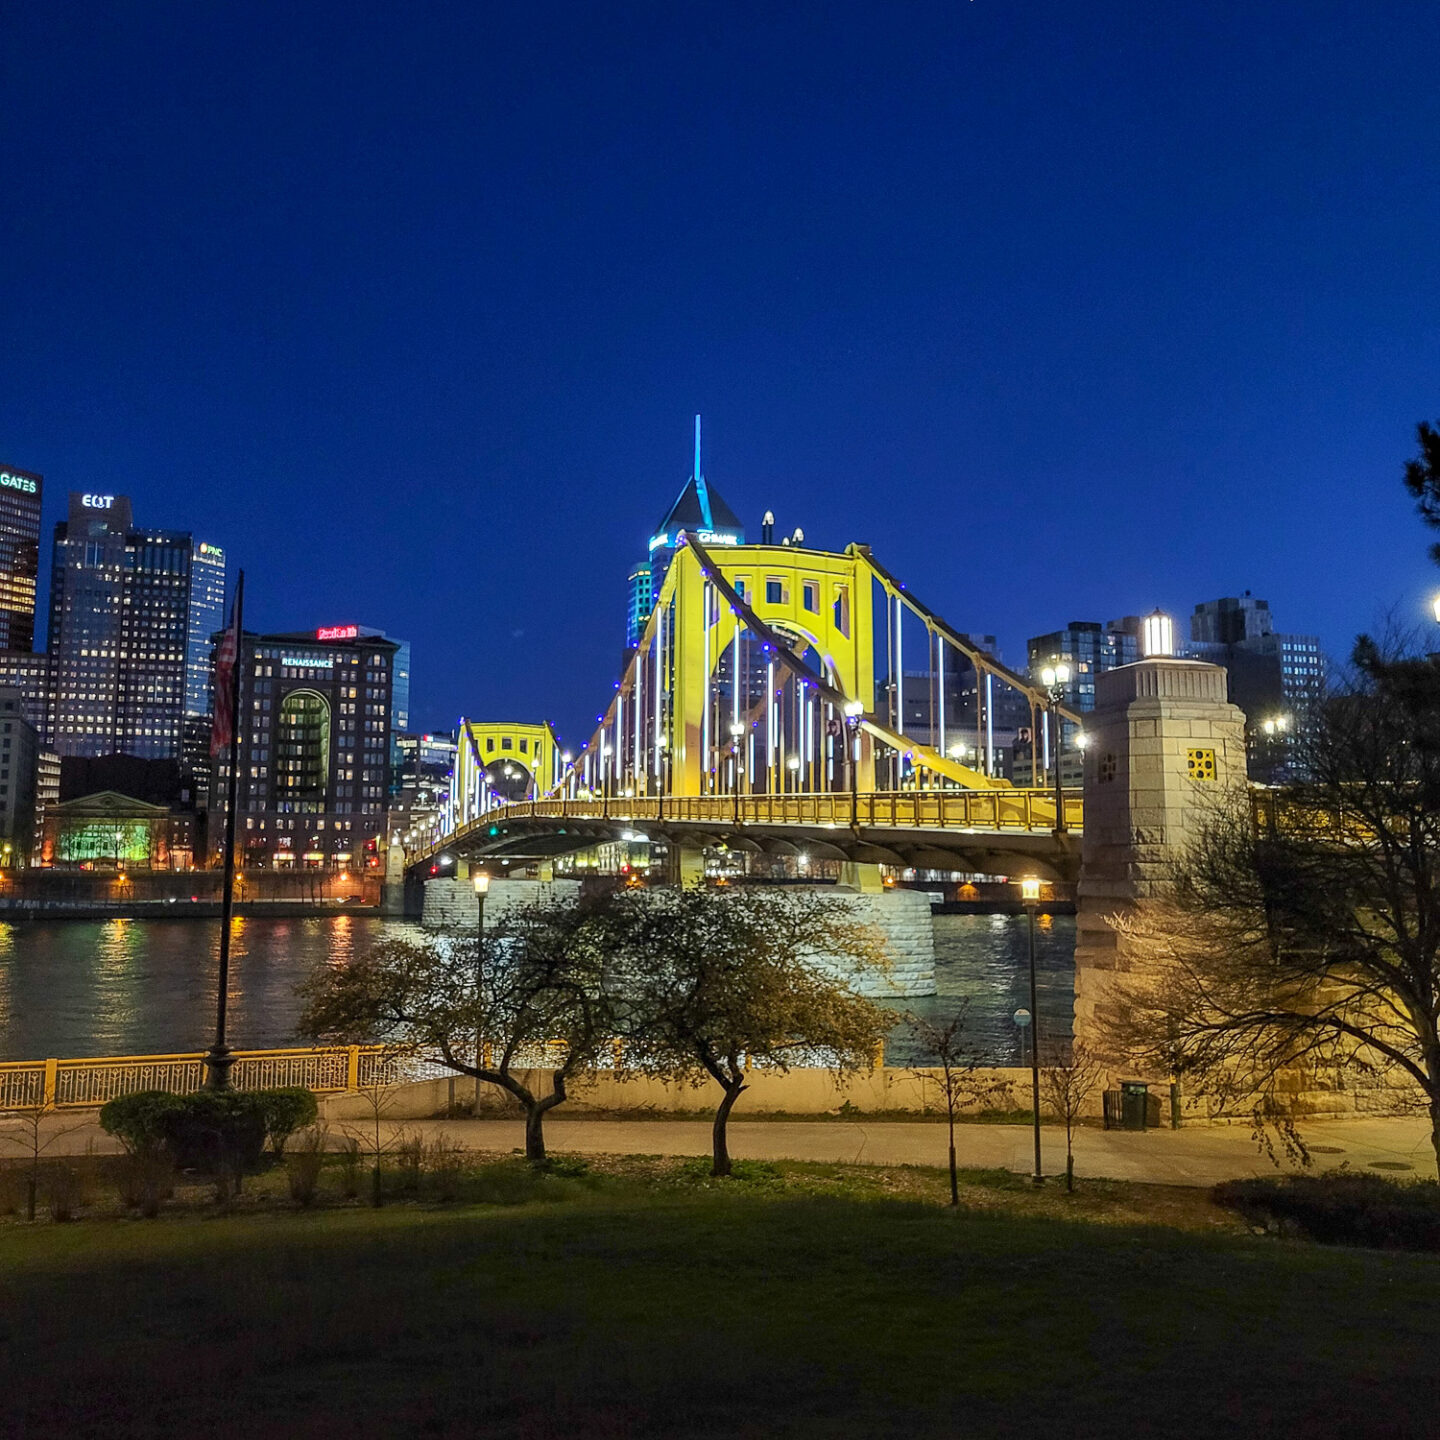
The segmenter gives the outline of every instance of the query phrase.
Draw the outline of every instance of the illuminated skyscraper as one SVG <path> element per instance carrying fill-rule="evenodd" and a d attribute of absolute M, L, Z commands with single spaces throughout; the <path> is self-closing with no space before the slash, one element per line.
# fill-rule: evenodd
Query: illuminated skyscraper
<path fill-rule="evenodd" d="M 627 648 L 635 648 L 662 587 L 681 531 L 689 532 L 707 546 L 731 546 L 745 543 L 743 524 L 722 498 L 708 486 L 701 469 L 701 416 L 695 416 L 694 470 L 673 505 L 661 520 L 650 538 L 648 560 L 639 562 L 630 570 L 627 615 Z"/>
<path fill-rule="evenodd" d="M 37 576 L 43 478 L 39 475 L 8 466 L 0 466 L 0 651 L 32 652 L 34 645 Z"/>
<path fill-rule="evenodd" d="M 130 501 L 126 496 L 71 493 L 67 520 L 56 525 L 51 582 L 49 641 L 52 704 L 47 723 L 49 747 L 61 755 L 99 756 L 120 753 L 151 759 L 195 760 L 210 719 L 209 637 L 224 621 L 224 553 L 195 541 L 191 534 L 135 528 Z"/>

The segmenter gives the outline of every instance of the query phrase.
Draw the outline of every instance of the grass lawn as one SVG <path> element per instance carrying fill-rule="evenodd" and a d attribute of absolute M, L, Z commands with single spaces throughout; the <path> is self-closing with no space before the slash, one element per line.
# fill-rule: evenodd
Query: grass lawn
<path fill-rule="evenodd" d="M 498 1162 L 458 1204 L 396 1203 L 376 1212 L 350 1203 L 297 1213 L 262 1183 L 251 1183 L 242 1212 L 217 1216 L 191 1207 L 151 1221 L 93 1218 L 69 1225 L 0 1223 L 0 1436 L 194 1436 L 795 1437 L 1435 1435 L 1440 1375 L 1440 1257 L 1331 1249 L 1251 1235 L 1199 1192 L 1092 1182 L 1073 1200 L 998 1174 L 967 1174 L 962 1211 L 947 1210 L 941 1172 L 793 1164 L 747 1167 L 747 1177 L 716 1185 L 695 1162 L 630 1159 L 599 1162 L 588 1175 L 533 1179 L 513 1161 Z"/>

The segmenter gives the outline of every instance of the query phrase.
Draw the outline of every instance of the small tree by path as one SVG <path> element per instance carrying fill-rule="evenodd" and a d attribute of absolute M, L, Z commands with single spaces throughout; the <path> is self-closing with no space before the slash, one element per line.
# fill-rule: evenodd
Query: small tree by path
<path fill-rule="evenodd" d="M 908 1067 L 923 1085 L 934 1085 L 939 1089 L 946 1111 L 948 1127 L 951 1207 L 959 1206 L 959 1198 L 955 1132 L 956 1116 L 965 1109 L 1009 1098 L 1011 1088 L 1005 1081 L 976 1074 L 982 1058 L 965 1039 L 969 1005 L 967 998 L 948 1021 L 943 1023 L 911 1014 L 907 1016 L 908 1027 L 917 1043 L 937 1060 L 934 1066 L 913 1065 Z"/>
<path fill-rule="evenodd" d="M 321 965 L 301 988 L 305 1003 L 298 1029 L 305 1035 L 329 1043 L 363 1043 L 378 1040 L 398 1051 L 431 1057 L 453 1070 L 491 1084 L 513 1097 L 524 1109 L 526 1154 L 535 1163 L 546 1159 L 543 1116 L 567 1098 L 571 1077 L 592 1065 L 598 1049 L 614 1032 L 603 984 L 603 902 L 597 907 L 544 903 L 518 910 L 482 940 L 472 936 L 440 935 L 385 939 L 345 966 Z M 539 1070 L 548 1074 L 549 1090 L 539 1089 L 526 1072 Z"/>
<path fill-rule="evenodd" d="M 1050 1064 L 1042 1067 L 1040 1074 L 1042 1098 L 1064 1125 L 1066 1138 L 1066 1191 L 1074 1192 L 1074 1165 L 1073 1142 L 1075 1131 L 1086 1112 L 1090 1099 L 1103 1083 L 1106 1071 L 1104 1066 L 1079 1040 L 1072 1042 L 1069 1064 Z"/>
<path fill-rule="evenodd" d="M 856 921 L 843 903 L 819 901 L 803 892 L 778 893 L 757 889 L 717 892 L 698 887 L 680 892 L 642 892 L 619 897 L 607 919 L 617 987 L 624 995 L 625 1065 L 631 1070 L 690 1085 L 714 1079 L 723 1091 L 712 1125 L 712 1175 L 731 1174 L 727 1121 L 746 1084 L 751 1064 L 781 1070 L 818 1057 L 839 1076 L 870 1067 L 892 1016 L 856 992 L 836 969 L 884 965 L 884 950 L 871 928 Z"/>
<path fill-rule="evenodd" d="M 85 1128 L 86 1121 L 46 1130 L 46 1122 L 58 1113 L 57 1108 L 50 1102 L 32 1109 L 3 1112 L 3 1118 L 19 1122 L 19 1130 L 17 1134 L 0 1133 L 0 1140 L 19 1149 L 26 1159 L 26 1219 L 32 1222 L 36 1216 L 38 1187 L 42 1158 L 54 1143 L 72 1132 Z"/>

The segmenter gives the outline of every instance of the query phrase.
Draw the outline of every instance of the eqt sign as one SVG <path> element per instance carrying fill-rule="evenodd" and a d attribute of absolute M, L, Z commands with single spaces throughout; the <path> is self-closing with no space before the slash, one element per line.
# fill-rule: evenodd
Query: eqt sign
<path fill-rule="evenodd" d="M 107 510 L 113 506 L 114 495 L 88 494 L 82 495 L 82 503 L 85 508 Z"/>

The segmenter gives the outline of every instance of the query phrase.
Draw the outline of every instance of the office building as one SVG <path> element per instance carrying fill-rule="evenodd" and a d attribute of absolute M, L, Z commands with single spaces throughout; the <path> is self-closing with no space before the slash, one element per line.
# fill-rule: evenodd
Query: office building
<path fill-rule="evenodd" d="M 1324 689 L 1325 661 L 1317 635 L 1276 632 L 1269 603 L 1247 591 L 1237 597 L 1224 597 L 1195 605 L 1191 620 L 1191 640 L 1185 655 L 1225 666 L 1229 672 L 1229 699 L 1246 713 L 1250 778 L 1268 782 L 1283 782 L 1304 775 L 1304 750 L 1313 730 L 1314 716 Z"/>
<path fill-rule="evenodd" d="M 695 416 L 694 470 L 677 498 L 655 528 L 648 543 L 648 558 L 631 568 L 627 609 L 627 649 L 635 648 L 661 591 L 682 530 L 692 535 L 706 546 L 724 547 L 745 544 L 744 526 L 723 499 L 708 485 L 701 468 L 701 419 Z"/>
<path fill-rule="evenodd" d="M 0 689 L 0 869 L 21 868 L 30 862 L 36 827 L 36 798 L 39 744 L 39 734 L 25 717 L 23 698 L 14 689 Z"/>
<path fill-rule="evenodd" d="M 246 866 L 287 869 L 375 869 L 381 865 L 391 773 L 393 685 L 399 642 L 348 625 L 321 627 L 313 631 L 242 636 L 239 665 L 241 725 L 237 807 L 237 846 Z M 217 757 L 210 807 L 215 815 L 222 810 L 228 767 L 227 757 Z M 222 826 L 212 823 L 211 849 L 217 849 Z"/>
<path fill-rule="evenodd" d="M 180 759 L 186 771 L 194 776 L 202 794 L 208 789 L 213 699 L 213 676 L 211 666 L 212 635 L 226 623 L 226 560 L 222 549 L 205 541 L 194 544 L 192 552 L 186 647 L 185 708 Z"/>
<path fill-rule="evenodd" d="M 48 654 L 28 651 L 0 650 L 0 688 L 15 690 L 20 695 L 24 716 L 42 738 L 48 732 L 51 694 L 51 680 Z"/>
<path fill-rule="evenodd" d="M 196 639 L 220 629 L 224 620 L 223 554 L 185 533 L 136 528 L 128 496 L 71 493 L 67 520 L 55 526 L 48 644 L 52 694 L 46 734 L 51 748 L 61 755 L 129 754 L 143 758 L 187 759 L 194 761 L 210 713 L 209 650 Z"/>
<path fill-rule="evenodd" d="M 1130 631 L 1103 625 L 1099 622 L 1073 621 L 1063 630 L 1032 638 L 1027 643 L 1029 679 L 1036 684 L 1041 683 L 1041 673 L 1046 667 L 1065 663 L 1071 675 L 1063 688 L 1061 703 L 1074 710 L 1089 711 L 1094 708 L 1096 675 L 1140 659 L 1139 637 Z"/>
<path fill-rule="evenodd" d="M 31 652 L 34 647 L 43 476 L 10 466 L 0 466 L 0 651 Z"/>

